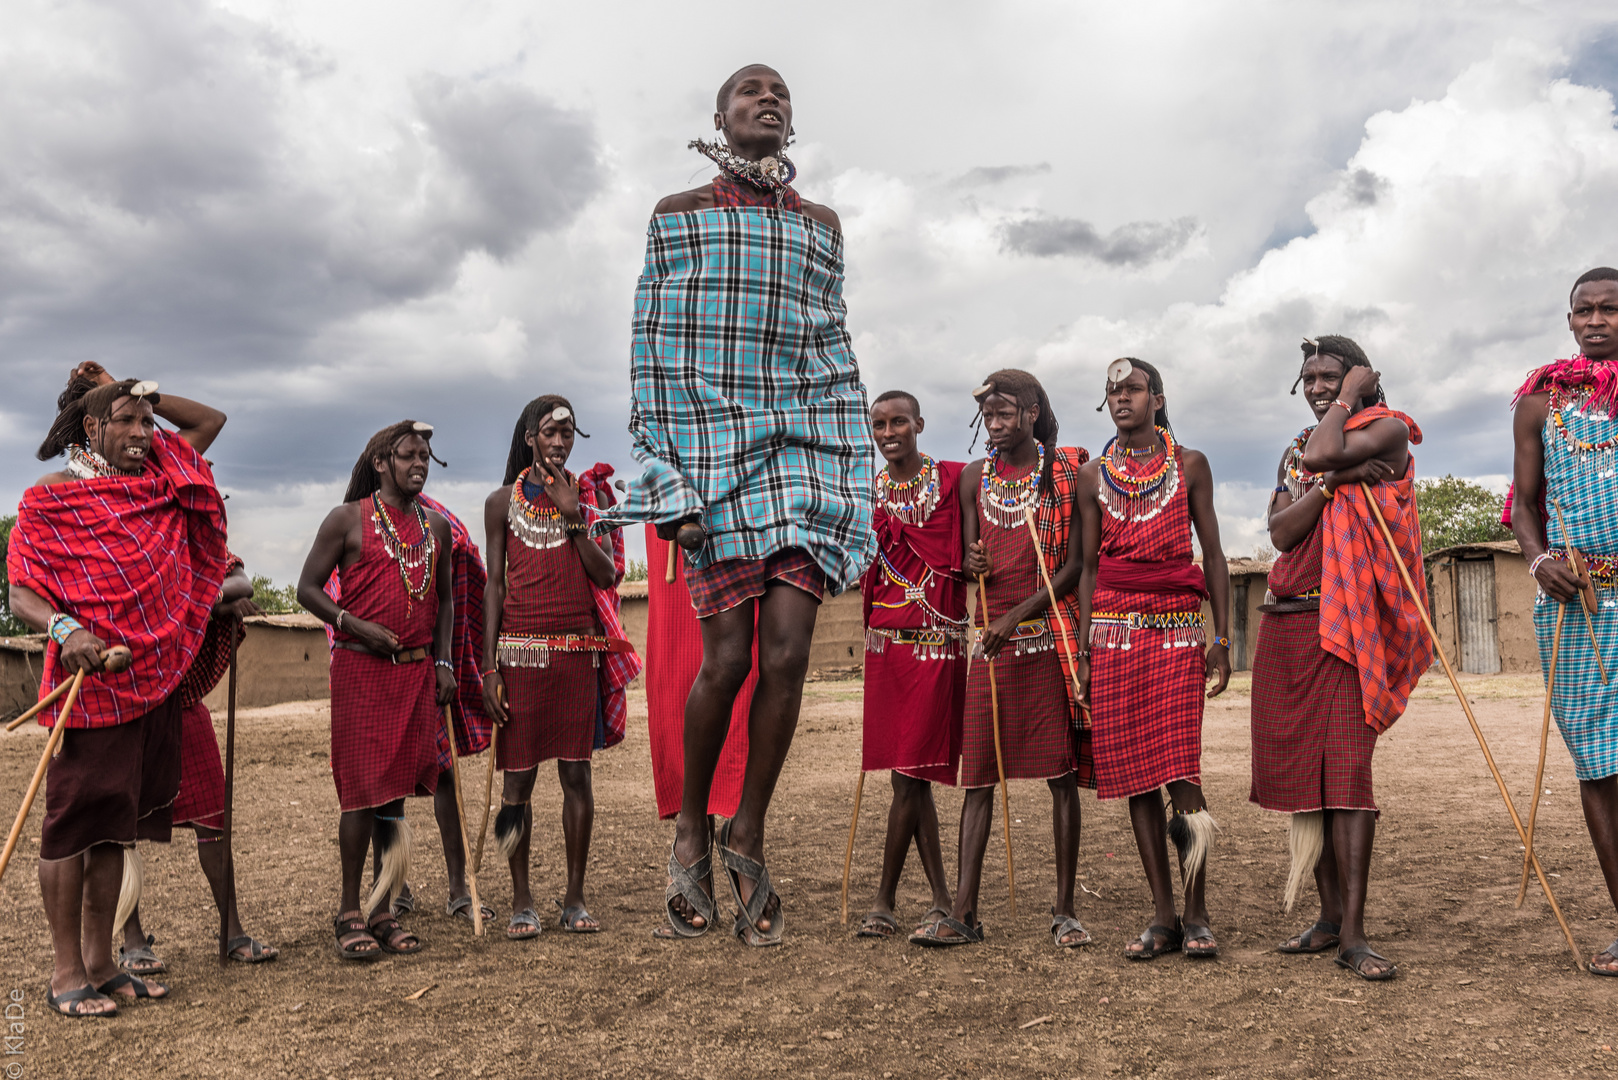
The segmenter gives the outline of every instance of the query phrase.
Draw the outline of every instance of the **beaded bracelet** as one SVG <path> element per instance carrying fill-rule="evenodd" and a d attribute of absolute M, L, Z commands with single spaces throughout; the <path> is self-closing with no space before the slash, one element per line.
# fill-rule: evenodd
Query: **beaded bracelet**
<path fill-rule="evenodd" d="M 487 678 L 493 675 L 499 674 L 499 666 L 497 666 L 480 673 L 483 678 Z"/>
<path fill-rule="evenodd" d="M 337 630 L 346 632 L 343 626 L 343 620 L 347 612 L 343 609 L 339 609 L 334 625 Z"/>
<path fill-rule="evenodd" d="M 1216 636 L 1212 639 L 1211 644 L 1223 646 L 1228 649 L 1231 647 L 1231 641 L 1228 637 L 1222 636 Z"/>
<path fill-rule="evenodd" d="M 1340 399 L 1337 399 L 1332 402 L 1332 406 L 1341 406 L 1346 411 L 1352 414 L 1353 410 L 1352 406 Z"/>
<path fill-rule="evenodd" d="M 454 672 L 454 664 L 450 661 L 439 659 L 434 660 L 435 667 L 441 667 Z"/>
<path fill-rule="evenodd" d="M 1335 490 L 1329 488 L 1323 483 L 1318 487 L 1324 498 L 1329 501 L 1335 497 Z"/>
<path fill-rule="evenodd" d="M 1530 564 L 1529 571 L 1531 578 L 1537 579 L 1537 570 L 1542 563 L 1553 558 L 1551 554 L 1547 552 L 1536 557 Z"/>
<path fill-rule="evenodd" d="M 65 647 L 68 639 L 74 632 L 83 629 L 83 625 L 70 615 L 62 612 L 57 612 L 52 615 L 47 627 L 47 635 L 60 646 Z"/>

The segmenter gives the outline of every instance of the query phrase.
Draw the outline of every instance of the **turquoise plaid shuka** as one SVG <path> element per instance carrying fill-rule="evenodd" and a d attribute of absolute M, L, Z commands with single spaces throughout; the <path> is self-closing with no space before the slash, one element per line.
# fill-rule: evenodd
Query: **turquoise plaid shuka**
<path fill-rule="evenodd" d="M 764 207 L 726 207 L 656 216 L 650 222 L 645 266 L 636 290 L 631 369 L 633 454 L 646 468 L 599 529 L 699 515 L 709 542 L 689 559 L 697 570 L 727 559 L 760 560 L 783 548 L 804 548 L 824 571 L 832 594 L 847 588 L 874 558 L 874 451 L 870 436 L 867 399 L 847 331 L 841 234 L 801 214 Z"/>

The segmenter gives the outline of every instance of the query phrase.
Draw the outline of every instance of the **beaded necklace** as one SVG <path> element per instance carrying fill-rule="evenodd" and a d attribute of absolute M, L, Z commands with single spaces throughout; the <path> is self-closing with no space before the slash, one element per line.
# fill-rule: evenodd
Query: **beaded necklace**
<path fill-rule="evenodd" d="M 87 445 L 77 444 L 69 447 L 65 471 L 80 479 L 100 478 L 129 475 L 111 466 L 100 453 L 91 449 Z"/>
<path fill-rule="evenodd" d="M 764 192 L 774 194 L 778 205 L 796 175 L 796 167 L 783 152 L 755 162 L 736 154 L 725 144 L 717 139 L 711 142 L 697 139 L 688 142 L 688 148 L 696 150 L 713 161 L 730 176 Z"/>
<path fill-rule="evenodd" d="M 1304 429 L 1296 436 L 1288 452 L 1287 458 L 1285 487 L 1295 500 L 1302 498 L 1304 494 L 1321 481 L 1320 475 L 1309 471 L 1303 467 L 1304 449 L 1315 427 L 1311 426 Z"/>
<path fill-rule="evenodd" d="M 1036 465 L 1031 472 L 1019 479 L 1011 481 L 1002 480 L 998 472 L 998 449 L 988 447 L 982 473 L 980 501 L 986 520 L 1005 530 L 1026 528 L 1024 511 L 1037 503 L 1045 456 L 1044 444 L 1036 443 L 1038 454 Z"/>
<path fill-rule="evenodd" d="M 1567 429 L 1563 415 L 1566 410 L 1582 416 L 1587 415 L 1594 393 L 1594 386 L 1584 385 L 1570 388 L 1553 387 L 1548 405 L 1550 419 L 1565 452 L 1574 456 L 1579 470 L 1592 470 L 1603 476 L 1612 476 L 1615 468 L 1615 457 L 1618 453 L 1618 437 L 1592 442 L 1579 438 Z"/>
<path fill-rule="evenodd" d="M 893 517 L 908 525 L 924 525 L 938 504 L 941 494 L 938 469 L 935 460 L 922 453 L 922 466 L 917 475 L 906 481 L 895 482 L 886 468 L 880 472 L 881 488 L 879 495 L 886 511 Z M 894 499 L 897 494 L 902 499 Z"/>
<path fill-rule="evenodd" d="M 547 508 L 536 505 L 526 497 L 524 486 L 532 470 L 531 466 L 522 471 L 513 486 L 507 514 L 507 521 L 514 535 L 529 548 L 540 550 L 553 549 L 569 541 L 559 510 L 553 505 Z"/>
<path fill-rule="evenodd" d="M 1177 448 L 1169 431 L 1162 427 L 1156 427 L 1162 442 L 1162 462 L 1154 468 L 1149 464 L 1140 466 L 1151 470 L 1144 475 L 1133 475 L 1130 471 L 1137 459 L 1117 447 L 1118 437 L 1114 436 L 1102 451 L 1104 488 L 1098 494 L 1098 498 L 1109 514 L 1117 520 L 1129 522 L 1145 522 L 1157 516 L 1177 492 L 1179 484 Z"/>
<path fill-rule="evenodd" d="M 402 583 L 407 594 L 407 618 L 413 601 L 423 599 L 432 586 L 436 564 L 436 538 L 432 532 L 424 509 L 418 501 L 412 499 L 409 505 L 414 510 L 417 523 L 422 533 L 422 539 L 412 544 L 404 542 L 386 510 L 380 492 L 372 494 L 373 519 L 378 534 L 388 555 L 396 561 Z M 412 584 L 410 571 L 422 568 L 420 583 Z"/>

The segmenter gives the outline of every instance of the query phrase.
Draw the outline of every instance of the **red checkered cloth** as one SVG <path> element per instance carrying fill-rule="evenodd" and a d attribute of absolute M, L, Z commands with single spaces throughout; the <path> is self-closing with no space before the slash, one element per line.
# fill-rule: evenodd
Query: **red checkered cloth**
<path fill-rule="evenodd" d="M 681 807 L 684 775 L 683 729 L 686 703 L 701 666 L 703 654 L 701 631 L 685 583 L 686 560 L 675 557 L 675 580 L 671 584 L 664 579 L 670 543 L 657 538 L 654 524 L 645 526 L 649 576 L 646 683 L 650 745 L 657 810 L 660 819 L 674 818 Z M 733 817 L 739 803 L 749 747 L 747 726 L 753 692 L 758 679 L 757 644 L 755 635 L 752 668 L 733 705 L 729 730 L 710 785 L 707 813 Z"/>
<path fill-rule="evenodd" d="M 1053 461 L 1052 478 L 1053 491 L 1042 495 L 1036 510 L 1036 525 L 1047 568 L 1053 579 L 1067 559 L 1073 502 L 1080 469 L 1089 459 L 1088 451 L 1081 447 L 1058 447 Z M 1089 726 L 1084 711 L 1080 707 L 1073 681 L 1072 662 L 1073 649 L 1084 647 L 1077 640 L 1079 626 L 1077 590 L 1058 599 L 1067 632 L 1064 638 L 1060 627 L 1053 623 L 1052 630 L 1058 639 L 1060 657 L 1071 713 L 1083 727 Z"/>
<path fill-rule="evenodd" d="M 763 596 L 770 581 L 779 581 L 796 587 L 819 599 L 823 597 L 826 584 L 825 573 L 807 552 L 797 547 L 775 551 L 763 560 L 743 559 L 721 560 L 703 569 L 686 568 L 685 578 L 697 618 L 705 618 L 731 609 L 750 599 Z"/>
<path fill-rule="evenodd" d="M 777 207 L 776 194 L 759 189 L 721 174 L 712 180 L 712 194 L 715 207 Z M 789 187 L 781 192 L 780 208 L 792 212 L 802 213 L 801 197 L 796 190 Z"/>
<path fill-rule="evenodd" d="M 483 711 L 481 666 L 483 634 L 483 600 L 487 577 L 481 554 L 465 524 L 441 503 L 425 495 L 419 495 L 418 500 L 426 509 L 443 515 L 451 529 L 455 609 L 455 621 L 452 633 L 452 655 L 457 683 L 457 694 L 451 705 L 457 756 L 465 757 L 487 749 L 493 724 Z M 341 570 L 334 570 L 323 589 L 336 602 L 342 598 Z M 442 768 L 451 768 L 447 740 L 440 725 L 435 739 Z M 328 624 L 326 631 L 329 643 L 335 640 L 335 630 Z"/>
<path fill-rule="evenodd" d="M 920 647 L 888 641 L 880 651 L 865 650 L 862 766 L 865 771 L 894 770 L 916 778 L 954 786 L 961 747 L 967 661 L 965 640 L 956 640 L 948 647 L 953 656 L 920 655 Z M 924 523 L 909 525 L 890 514 L 879 500 L 872 519 L 882 557 L 862 576 L 865 626 L 896 630 L 934 627 L 937 621 L 889 572 L 921 589 L 927 606 L 952 621 L 966 618 L 966 587 L 962 569 L 963 553 L 958 482 L 965 465 L 957 462 L 937 462 L 938 501 Z"/>
<path fill-rule="evenodd" d="M 245 627 L 240 620 L 211 618 L 208 624 L 194 660 L 182 680 L 177 691 L 182 708 L 201 701 L 228 672 L 233 635 L 238 645 L 245 637 Z M 230 554 L 227 569 L 227 577 L 244 564 L 239 557 Z"/>
<path fill-rule="evenodd" d="M 1200 783 L 1201 732 L 1204 702 L 1205 647 L 1173 643 L 1174 631 L 1133 627 L 1127 648 L 1094 643 L 1091 656 L 1091 711 L 1099 799 L 1116 799 L 1152 791 L 1175 779 Z M 1102 510 L 1100 554 L 1111 558 L 1176 567 L 1190 564 L 1192 525 L 1182 457 L 1177 447 L 1178 487 L 1156 516 L 1142 522 L 1122 521 Z M 1200 611 L 1200 594 L 1123 591 L 1096 586 L 1092 598 L 1092 612 L 1163 614 Z M 1143 468 L 1155 467 L 1151 461 L 1138 464 Z"/>
<path fill-rule="evenodd" d="M 389 659 L 338 647 L 331 655 L 331 769 L 343 811 L 379 806 L 405 796 L 433 794 L 443 765 L 440 759 L 444 715 L 436 703 L 436 674 L 431 660 L 396 665 Z M 351 616 L 377 623 L 394 632 L 402 649 L 431 646 L 437 616 L 438 592 L 432 587 L 421 600 L 409 600 L 395 561 L 388 554 L 367 505 L 363 507 L 362 549 L 360 557 L 343 571 L 343 605 Z M 417 543 L 421 534 L 414 516 L 382 504 L 404 542 Z M 339 631 L 337 641 L 354 640 Z"/>
<path fill-rule="evenodd" d="M 179 791 L 173 804 L 173 824 L 178 825 L 197 825 L 216 830 L 222 829 L 225 804 L 225 777 L 220 750 L 209 709 L 200 700 L 183 705 L 181 710 L 180 757 L 181 762 Z"/>
<path fill-rule="evenodd" d="M 172 694 L 193 662 L 226 571 L 226 527 L 224 507 L 207 463 L 180 436 L 157 431 L 142 474 L 77 480 L 29 488 L 24 494 L 7 549 L 8 580 L 40 594 L 109 645 L 126 644 L 135 655 L 131 668 L 120 674 L 105 673 L 86 679 L 67 723 L 70 729 L 114 726 L 141 717 Z M 40 691 L 44 697 L 65 677 L 56 642 L 48 642 Z M 40 724 L 54 724 L 61 700 L 40 713 Z"/>
<path fill-rule="evenodd" d="M 1019 656 L 1008 645 L 992 663 L 998 692 L 1001 745 L 1007 779 L 1051 779 L 1077 771 L 1081 786 L 1094 787 L 1093 766 L 1089 758 L 1088 735 L 1074 730 L 1063 669 L 1055 647 Z M 995 621 L 1044 585 L 1038 571 L 1032 537 L 1023 522 L 1007 530 L 988 521 L 979 506 L 979 538 L 988 551 L 993 571 L 987 582 L 988 620 Z M 993 722 L 993 701 L 989 684 L 989 663 L 976 661 L 970 666 L 963 726 L 963 744 L 960 784 L 967 788 L 989 787 L 997 783 Z M 1054 645 L 1054 638 L 1045 639 L 1046 646 Z M 976 614 L 981 625 L 981 605 Z"/>
<path fill-rule="evenodd" d="M 506 690 L 509 719 L 499 734 L 497 767 L 509 771 L 525 771 L 548 759 L 590 760 L 592 749 L 605 742 L 596 665 L 601 653 L 549 651 L 544 667 L 527 667 L 501 659 L 500 670 Z M 501 638 L 594 633 L 597 619 L 590 580 L 573 541 L 542 549 L 533 548 L 514 535 L 507 524 L 505 577 L 506 589 L 500 627 Z M 529 484 L 525 493 L 534 504 L 545 509 L 553 505 L 539 484 Z"/>
<path fill-rule="evenodd" d="M 1356 668 L 1321 648 L 1318 610 L 1292 613 L 1266 612 L 1260 625 L 1254 658 L 1251 711 L 1252 755 L 1251 801 L 1268 810 L 1294 814 L 1323 809 L 1377 810 L 1372 790 L 1372 757 L 1378 735 L 1365 723 Z M 1323 530 L 1318 525 L 1304 542 L 1278 558 L 1271 576 L 1271 589 L 1278 595 L 1300 595 L 1320 587 Z"/>
<path fill-rule="evenodd" d="M 602 654 L 598 675 L 600 704 L 603 720 L 603 734 L 597 741 L 595 749 L 611 747 L 622 741 L 627 731 L 627 687 L 643 670 L 642 659 L 632 651 Z M 610 464 L 598 463 L 579 477 L 581 500 L 587 517 L 593 522 L 599 515 L 596 511 L 610 509 L 616 501 L 610 482 L 615 470 Z M 620 598 L 616 588 L 601 588 L 591 581 L 590 587 L 597 620 L 605 637 L 627 639 L 619 614 Z M 616 582 L 621 581 L 626 568 L 624 539 L 621 528 L 610 532 Z"/>
<path fill-rule="evenodd" d="M 1321 518 L 1323 537 L 1320 632 L 1325 649 L 1358 668 L 1366 722 L 1380 735 L 1402 715 L 1417 680 L 1432 664 L 1434 653 L 1414 599 L 1407 594 L 1401 577 L 1358 483 L 1339 487 Z M 1420 529 L 1414 490 L 1415 463 L 1412 454 L 1404 476 L 1370 488 L 1423 604 L 1427 599 Z M 1359 429 L 1382 417 L 1393 416 L 1408 425 L 1412 445 L 1421 443 L 1421 431 L 1409 416 L 1377 404 L 1349 418 L 1344 431 Z"/>

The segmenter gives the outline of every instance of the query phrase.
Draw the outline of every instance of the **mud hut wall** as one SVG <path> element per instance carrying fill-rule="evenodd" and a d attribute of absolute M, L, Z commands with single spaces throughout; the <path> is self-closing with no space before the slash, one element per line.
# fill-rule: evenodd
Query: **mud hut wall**
<path fill-rule="evenodd" d="M 1453 558 L 1440 558 L 1428 566 L 1429 609 L 1436 632 L 1437 643 L 1454 664 L 1458 664 L 1460 654 L 1458 593 Z M 1434 665 L 1439 664 L 1435 656 Z"/>
<path fill-rule="evenodd" d="M 0 638 L 0 720 L 9 720 L 16 717 L 37 701 L 44 657 L 43 635 L 12 638 Z"/>
<path fill-rule="evenodd" d="M 1497 552 L 1494 557 L 1497 623 L 1502 673 L 1540 672 L 1541 666 L 1533 624 L 1533 615 L 1537 586 L 1529 575 L 1527 560 L 1520 554 Z"/>
<path fill-rule="evenodd" d="M 250 708 L 300 700 L 323 699 L 329 697 L 329 648 L 324 630 L 316 627 L 290 627 L 250 623 L 238 652 L 238 708 Z M 222 715 L 227 705 L 228 674 L 203 701 L 212 712 Z"/>
<path fill-rule="evenodd" d="M 837 597 L 827 597 L 820 605 L 810 651 L 809 670 L 826 672 L 857 667 L 863 664 L 863 606 L 858 588 L 852 588 Z M 649 604 L 643 588 L 620 588 L 620 617 L 626 635 L 640 656 L 645 657 Z"/>

